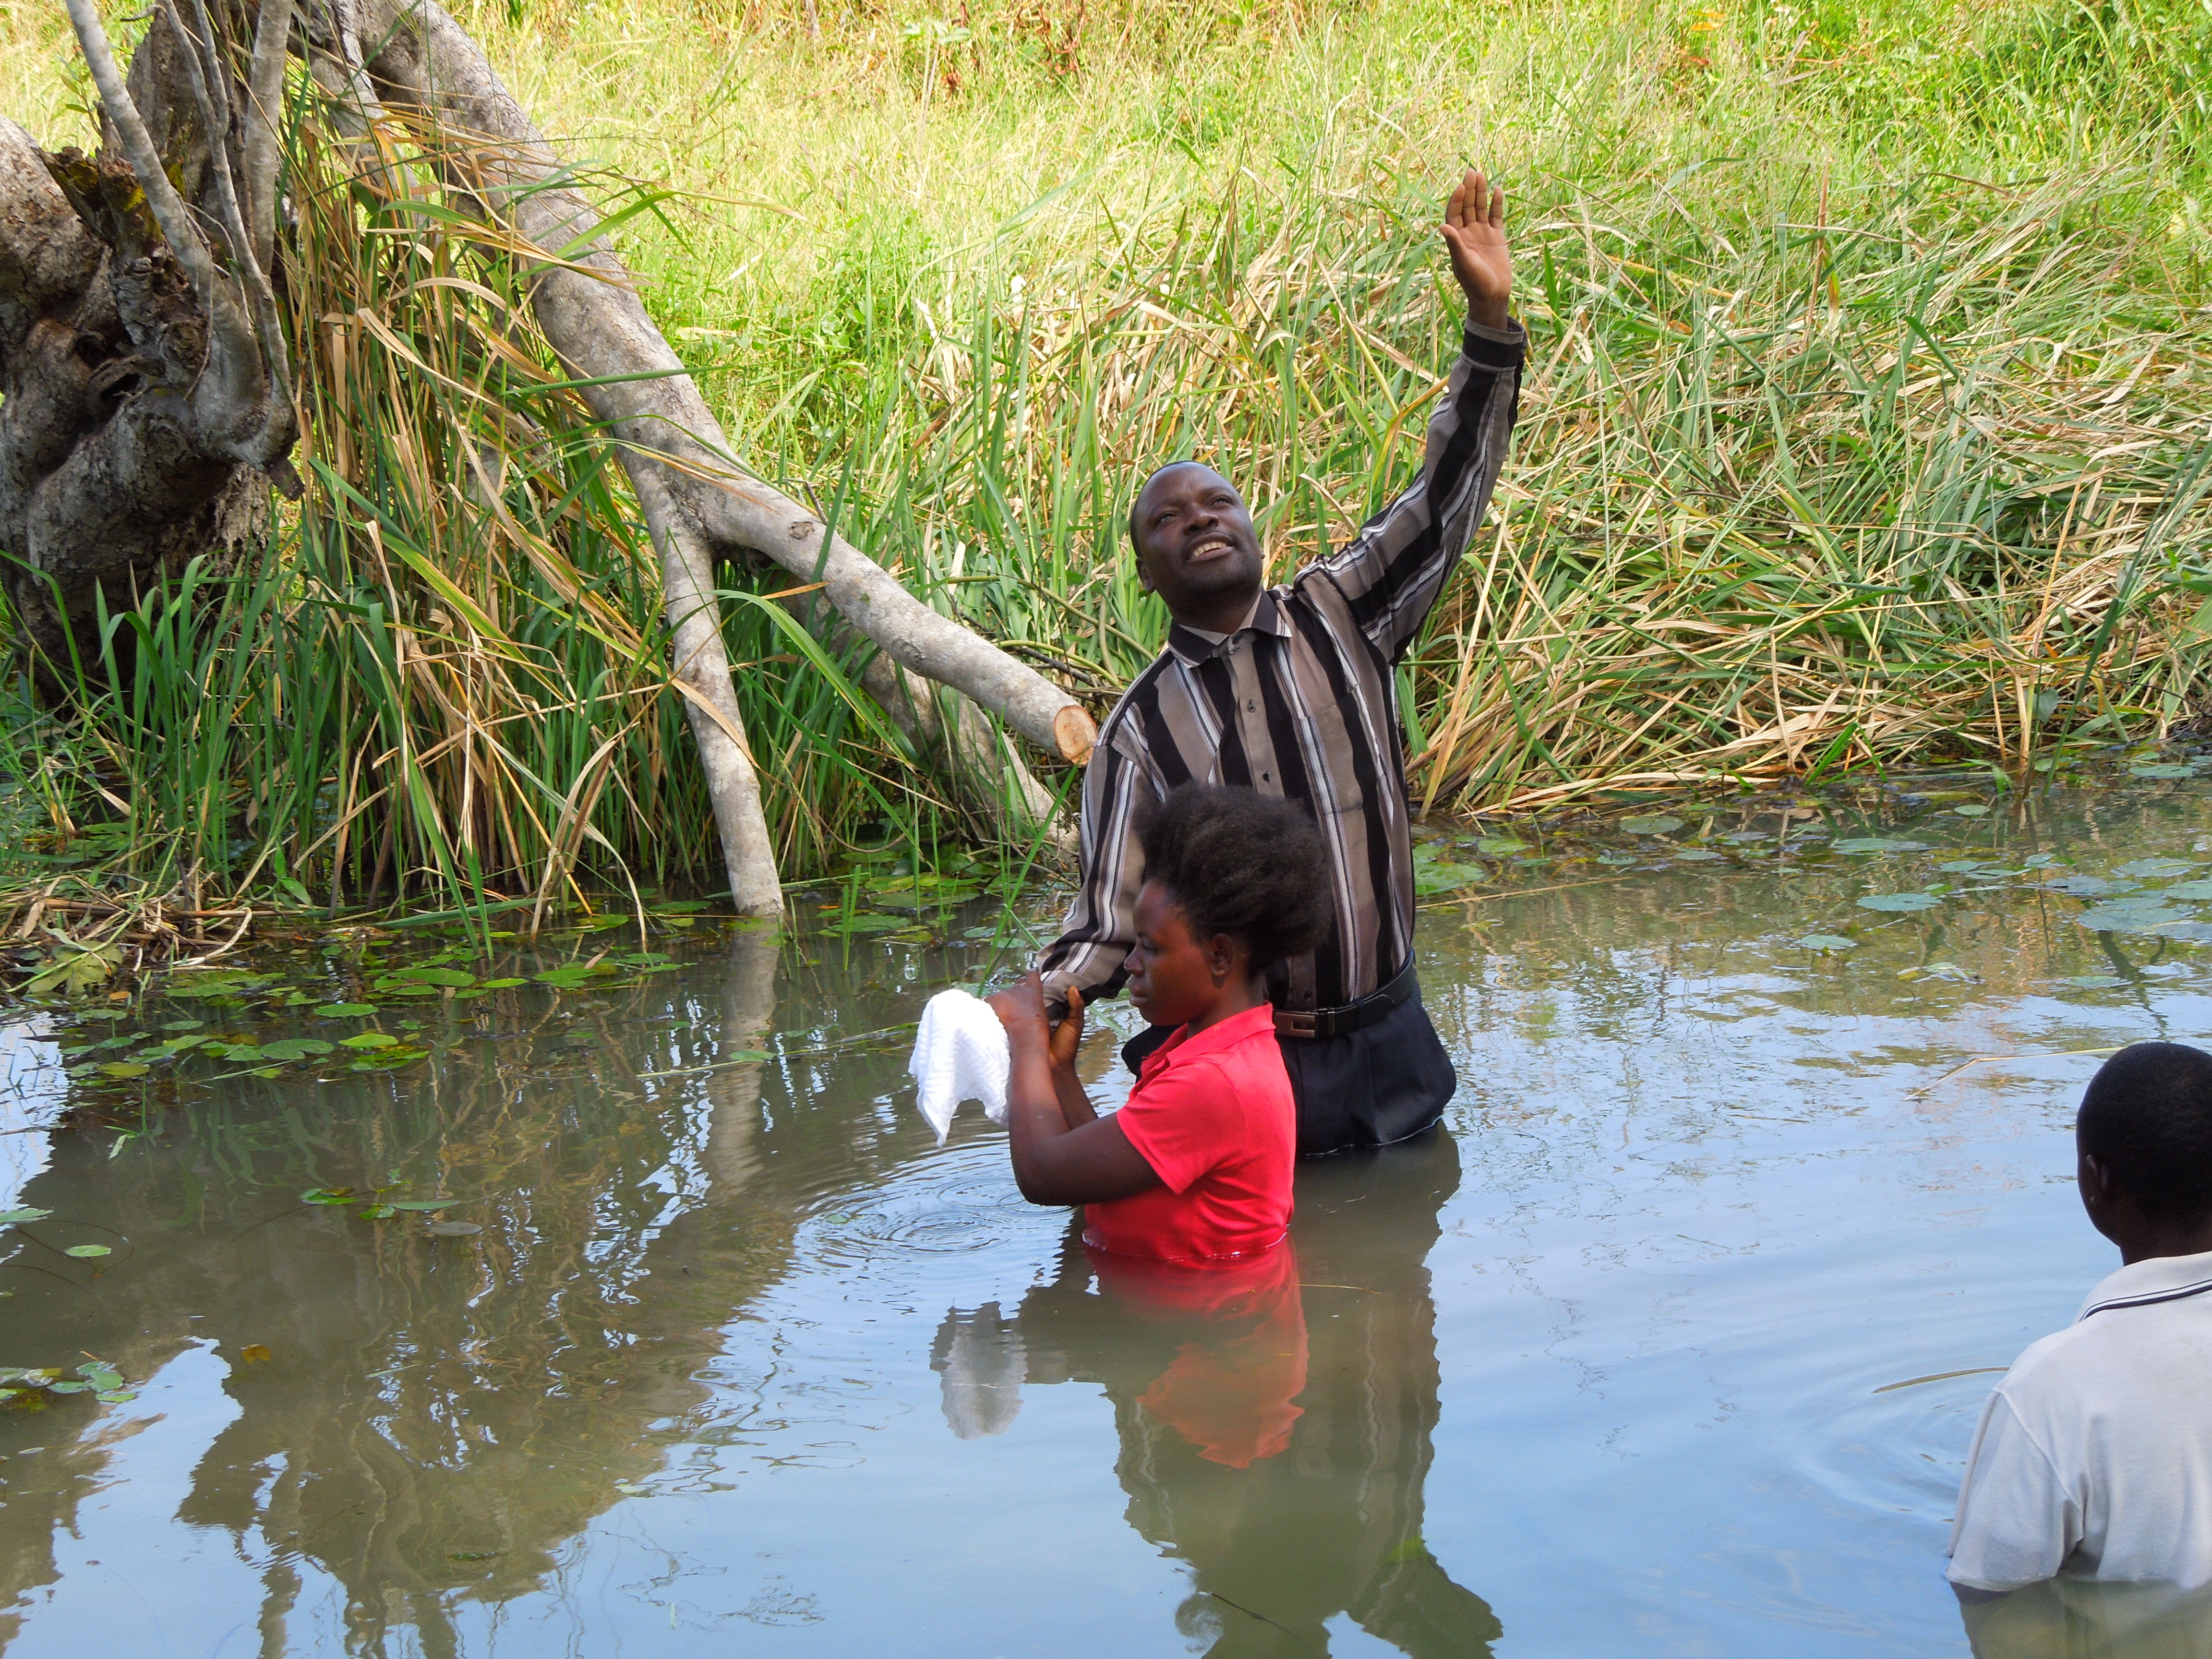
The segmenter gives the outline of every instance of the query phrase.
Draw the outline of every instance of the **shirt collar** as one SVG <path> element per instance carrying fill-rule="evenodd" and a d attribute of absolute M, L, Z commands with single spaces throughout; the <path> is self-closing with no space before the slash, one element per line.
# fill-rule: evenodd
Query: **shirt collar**
<path fill-rule="evenodd" d="M 2212 1252 L 2185 1255 L 2148 1258 L 2124 1267 L 2106 1277 L 2093 1289 L 2076 1316 L 2076 1322 L 2110 1309 L 2147 1305 L 2185 1298 L 2212 1291 Z"/>
<path fill-rule="evenodd" d="M 1274 1030 L 1273 1006 L 1265 1002 L 1224 1019 L 1194 1036 L 1186 1036 L 1187 1027 L 1179 1030 L 1141 1063 L 1139 1076 L 1140 1084 L 1170 1065 L 1228 1048 L 1263 1032 L 1272 1036 Z"/>
<path fill-rule="evenodd" d="M 1167 647 L 1187 666 L 1194 666 L 1234 647 L 1228 643 L 1248 630 L 1287 638 L 1292 632 L 1279 590 L 1265 590 L 1255 599 L 1254 605 L 1237 628 L 1227 634 L 1217 634 L 1176 623 L 1170 629 Z"/>

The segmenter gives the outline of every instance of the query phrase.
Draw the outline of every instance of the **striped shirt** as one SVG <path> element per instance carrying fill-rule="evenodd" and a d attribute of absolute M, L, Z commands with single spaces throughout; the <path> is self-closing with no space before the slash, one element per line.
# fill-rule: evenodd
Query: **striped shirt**
<path fill-rule="evenodd" d="M 1174 624 L 1164 650 L 1130 687 L 1101 728 L 1084 784 L 1078 890 L 1059 938 L 1039 959 L 1049 999 L 1063 1008 L 1070 987 L 1091 998 L 1117 994 L 1124 980 L 1144 860 L 1134 824 L 1139 805 L 1188 781 L 1246 786 L 1306 803 L 1323 835 L 1334 900 L 1333 925 L 1316 951 L 1278 968 L 1272 988 L 1279 1008 L 1335 1007 L 1366 997 L 1400 969 L 1410 956 L 1413 916 L 1410 823 L 1395 670 L 1414 641 L 1483 515 L 1503 464 L 1515 417 L 1525 335 L 1516 324 L 1504 332 L 1470 325 L 1428 434 L 1421 476 L 1343 548 L 1261 595 L 1243 626 L 1225 637 Z"/>

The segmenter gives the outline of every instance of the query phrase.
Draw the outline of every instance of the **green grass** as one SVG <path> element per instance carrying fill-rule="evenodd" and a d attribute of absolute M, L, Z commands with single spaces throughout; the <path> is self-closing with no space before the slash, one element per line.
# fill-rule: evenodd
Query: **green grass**
<path fill-rule="evenodd" d="M 1098 704 L 1157 647 L 1159 608 L 1137 589 L 1120 526 L 1134 479 L 1160 460 L 1196 454 L 1245 487 L 1276 569 L 1286 574 L 1401 489 L 1458 311 L 1429 228 L 1454 172 L 1479 159 L 1512 191 L 1530 351 L 1514 460 L 1470 560 L 1401 684 L 1419 798 L 1435 810 L 1917 760 L 2017 764 L 2051 746 L 2154 736 L 2205 702 L 2209 12 L 2181 0 L 2124 5 L 1112 4 L 1059 12 L 986 0 L 949 15 L 663 3 L 462 9 L 526 105 L 617 204 L 641 181 L 679 191 L 617 240 L 739 447 L 936 603 L 973 621 Z M 31 732 L 11 811 L 48 841 L 126 803 L 102 872 L 157 888 L 181 872 L 212 895 L 293 881 L 321 903 L 375 888 L 551 901 L 568 884 L 712 882 L 710 825 L 678 711 L 661 688 L 652 574 L 633 512 L 590 426 L 529 339 L 504 361 L 488 342 L 512 295 L 403 205 L 345 193 L 326 168 L 300 324 L 320 367 L 311 456 L 319 488 L 258 570 L 194 592 L 202 621 L 145 660 L 162 665 L 71 723 Z M 811 656 L 755 602 L 732 605 L 732 649 L 788 876 L 829 869 L 863 825 L 925 855 L 959 830 L 848 684 L 854 665 Z M 20 9 L 0 23 L 0 98 L 58 144 L 82 131 L 55 19 Z M 443 356 L 419 374 L 388 343 L 317 320 L 364 305 L 396 339 Z M 494 509 L 468 458 L 471 443 L 507 467 Z M 466 270 L 496 304 L 414 280 Z M 27 757 L 57 741 L 85 763 L 41 771 Z M 730 573 L 734 588 L 768 593 L 781 575 Z"/>

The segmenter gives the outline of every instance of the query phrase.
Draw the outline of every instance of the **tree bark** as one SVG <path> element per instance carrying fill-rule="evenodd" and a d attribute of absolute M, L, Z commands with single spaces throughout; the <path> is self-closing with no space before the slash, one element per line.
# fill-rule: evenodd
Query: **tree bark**
<path fill-rule="evenodd" d="M 539 268 L 532 300 L 540 325 L 580 380 L 601 381 L 580 393 L 641 465 L 660 471 L 711 544 L 768 558 L 805 580 L 819 580 L 839 613 L 903 668 L 954 688 L 995 714 L 1036 747 L 1078 764 L 1087 758 L 1096 728 L 1080 704 L 1035 671 L 918 600 L 887 573 L 791 498 L 744 471 L 704 400 L 647 313 L 627 271 L 598 232 L 599 218 L 580 190 L 541 187 L 560 166 L 539 130 L 512 97 L 473 40 L 432 0 L 361 0 L 354 27 L 361 39 L 382 42 L 365 67 L 386 105 L 413 105 L 467 152 L 465 162 L 480 199 L 507 204 L 514 228 L 549 253 L 574 249 L 568 261 Z"/>
<path fill-rule="evenodd" d="M 70 0 L 70 9 L 100 98 L 106 140 L 99 156 L 45 154 L 19 125 L 0 119 L 0 550 L 13 556 L 4 579 L 39 684 L 48 696 L 64 696 L 99 665 L 98 608 L 125 609 L 195 556 L 228 557 L 266 526 L 269 481 L 297 491 L 286 457 L 296 434 L 289 363 L 264 267 L 254 254 L 273 223 L 276 180 L 266 143 L 247 128 L 255 95 L 230 70 L 239 44 L 222 31 L 252 27 L 255 16 L 219 9 L 220 26 L 196 3 L 190 23 L 172 3 L 159 9 L 125 82 L 88 0 Z M 264 0 L 259 12 L 280 52 L 289 26 L 290 0 Z M 234 158 L 244 141 L 257 166 L 241 172 Z"/>

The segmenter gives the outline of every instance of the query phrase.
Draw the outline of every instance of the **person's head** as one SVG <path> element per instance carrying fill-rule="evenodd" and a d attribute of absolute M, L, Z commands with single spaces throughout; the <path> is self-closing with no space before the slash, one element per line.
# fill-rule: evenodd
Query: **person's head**
<path fill-rule="evenodd" d="M 1186 784 L 1171 792 L 1139 823 L 1146 873 L 1135 908 L 1136 941 L 1127 960 L 1131 1000 L 1151 1024 L 1180 1025 L 1205 1017 L 1230 995 L 1253 994 L 1272 964 L 1314 948 L 1326 930 L 1330 913 L 1329 884 L 1319 835 L 1304 810 L 1294 803 L 1243 787 Z"/>
<path fill-rule="evenodd" d="M 2212 1224 L 2212 1054 L 2182 1044 L 2151 1041 L 2126 1047 L 2105 1062 L 2088 1085 L 2077 1115 L 2078 1183 L 2091 1221 L 2128 1256 L 2172 1253 L 2155 1244 Z"/>
<path fill-rule="evenodd" d="M 1184 460 L 1162 467 L 1145 481 L 1131 508 L 1129 531 L 1143 586 L 1158 593 L 1176 618 L 1206 628 L 1226 617 L 1232 621 L 1259 595 L 1265 565 L 1249 514 L 1237 492 L 1220 474 L 1200 463 Z"/>

